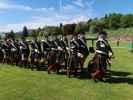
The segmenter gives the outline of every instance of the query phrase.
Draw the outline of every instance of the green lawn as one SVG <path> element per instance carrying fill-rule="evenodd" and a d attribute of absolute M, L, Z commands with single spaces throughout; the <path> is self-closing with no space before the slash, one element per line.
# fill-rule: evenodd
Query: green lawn
<path fill-rule="evenodd" d="M 126 49 L 115 49 L 115 59 L 113 60 L 113 64 L 111 68 L 112 72 L 112 77 L 111 79 L 107 79 L 107 82 L 100 82 L 96 83 L 92 80 L 88 79 L 68 78 L 64 75 L 57 75 L 53 74 L 49 75 L 44 71 L 32 71 L 29 69 L 18 68 L 18 67 L 7 65 L 0 65 L 0 100 L 133 100 L 133 54 L 128 51 L 130 50 Z"/>

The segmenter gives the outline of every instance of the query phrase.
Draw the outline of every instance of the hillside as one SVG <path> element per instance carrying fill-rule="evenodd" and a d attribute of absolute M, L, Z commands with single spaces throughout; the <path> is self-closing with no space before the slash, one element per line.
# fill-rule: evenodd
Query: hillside
<path fill-rule="evenodd" d="M 121 38 L 119 39 L 123 40 L 130 41 L 133 39 L 133 28 L 119 28 L 121 29 L 113 30 L 105 30 L 109 33 L 109 37 L 110 37 L 114 40 Z"/>

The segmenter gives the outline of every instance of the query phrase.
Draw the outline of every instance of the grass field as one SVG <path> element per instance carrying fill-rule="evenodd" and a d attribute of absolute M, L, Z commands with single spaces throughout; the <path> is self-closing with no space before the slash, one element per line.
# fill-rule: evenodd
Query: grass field
<path fill-rule="evenodd" d="M 128 51 L 130 50 L 126 49 L 114 49 L 116 58 L 113 60 L 113 64 L 111 68 L 111 72 L 112 76 L 111 78 L 108 78 L 106 82 L 100 82 L 96 83 L 92 80 L 88 79 L 68 78 L 64 75 L 58 75 L 54 74 L 48 75 L 47 72 L 43 71 L 32 71 L 29 69 L 25 69 L 14 66 L 6 65 L 0 65 L 0 100 L 133 100 L 133 54 Z M 90 57 L 87 58 L 90 59 Z"/>

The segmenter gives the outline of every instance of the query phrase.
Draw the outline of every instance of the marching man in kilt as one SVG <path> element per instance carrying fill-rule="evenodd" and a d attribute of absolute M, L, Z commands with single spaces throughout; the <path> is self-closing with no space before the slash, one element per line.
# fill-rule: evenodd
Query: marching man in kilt
<path fill-rule="evenodd" d="M 83 71 L 83 67 L 85 60 L 89 54 L 89 51 L 87 45 L 86 39 L 84 35 L 86 34 L 84 33 L 80 33 L 79 32 L 78 37 L 77 43 L 79 44 L 78 51 L 78 56 L 80 64 L 81 69 L 81 73 Z"/>
<path fill-rule="evenodd" d="M 70 42 L 70 46 L 69 50 L 70 48 L 69 52 L 69 56 L 68 65 L 68 69 L 67 73 L 70 78 L 71 73 L 72 74 L 75 74 L 76 75 L 78 67 L 79 67 L 78 56 L 79 43 L 77 42 L 78 38 L 77 34 L 74 34 L 71 41 Z"/>
<path fill-rule="evenodd" d="M 110 61 L 110 57 L 114 55 L 112 54 L 114 54 L 110 45 L 107 39 L 107 33 L 106 32 L 102 32 L 98 34 L 99 36 L 98 35 L 98 40 L 96 42 L 96 53 L 100 55 L 101 55 L 102 59 L 103 57 L 102 61 L 103 61 L 102 65 L 106 71 L 107 69 L 107 64 L 108 64 L 112 63 Z"/>
<path fill-rule="evenodd" d="M 26 41 L 24 37 L 22 37 L 22 39 L 19 44 L 21 57 L 21 65 L 25 67 L 26 67 L 28 63 L 28 59 L 30 52 L 29 46 L 27 41 Z"/>
<path fill-rule="evenodd" d="M 107 69 L 107 65 L 109 64 L 110 65 L 111 56 L 113 56 L 113 52 L 109 43 L 107 40 L 107 33 L 103 31 L 98 33 L 98 38 L 96 42 L 96 53 L 93 59 L 95 67 L 93 70 L 92 74 L 91 75 L 93 79 L 99 79 L 101 80 L 106 73 Z"/>
<path fill-rule="evenodd" d="M 17 47 L 15 45 L 15 40 L 13 39 L 14 40 L 10 40 L 10 44 L 9 45 L 11 53 L 10 57 L 11 61 L 11 65 L 12 64 L 16 63 L 14 64 L 18 63 L 16 62 L 17 60 L 17 55 L 18 57 L 17 51 Z"/>
<path fill-rule="evenodd" d="M 42 46 L 43 58 L 45 62 L 49 62 L 48 61 L 48 54 L 50 51 L 51 50 L 50 45 L 49 36 L 48 35 L 44 37 L 46 38 L 43 40 L 42 41 Z M 46 64 L 47 63 L 45 63 L 45 64 Z"/>
<path fill-rule="evenodd" d="M 52 35 L 50 38 L 49 44 L 50 46 L 50 50 L 48 54 L 48 74 L 52 73 L 51 72 L 51 71 L 55 71 L 56 57 L 57 52 L 57 48 L 56 44 L 55 39 Z"/>
<path fill-rule="evenodd" d="M 36 37 L 34 37 L 31 43 L 31 58 L 32 68 L 34 66 L 38 68 L 39 68 L 38 64 L 39 66 L 39 62 L 41 58 L 41 45 L 39 41 L 38 41 Z"/>

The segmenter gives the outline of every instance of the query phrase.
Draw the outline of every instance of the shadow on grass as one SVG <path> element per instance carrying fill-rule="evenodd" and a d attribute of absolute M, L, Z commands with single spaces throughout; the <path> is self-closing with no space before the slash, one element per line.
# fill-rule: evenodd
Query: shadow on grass
<path fill-rule="evenodd" d="M 80 79 L 90 79 L 91 77 L 89 73 L 87 68 L 82 71 L 82 72 L 77 75 L 77 78 Z"/>
<path fill-rule="evenodd" d="M 111 78 L 107 78 L 104 82 L 109 83 L 127 83 L 133 85 L 133 78 L 129 77 L 109 77 Z"/>
<path fill-rule="evenodd" d="M 115 71 L 110 70 L 109 69 L 108 74 L 112 76 L 112 75 L 117 76 L 124 76 L 122 77 L 127 76 L 133 74 L 129 72 L 125 72 Z"/>
<path fill-rule="evenodd" d="M 127 83 L 133 85 L 133 78 L 128 76 L 133 74 L 133 73 L 127 72 L 117 71 L 109 70 L 107 73 L 106 77 L 105 75 L 105 80 L 102 82 L 108 83 L 112 84 L 110 83 L 117 83 L 115 84 L 119 83 L 117 84 L 122 83 Z M 89 75 L 88 69 L 86 69 L 88 68 L 84 69 L 82 73 L 76 73 L 76 75 L 74 77 L 82 80 L 87 79 L 87 80 L 91 78 Z M 40 66 L 41 68 L 41 69 L 37 71 L 46 71 L 47 70 L 47 66 Z M 66 75 L 66 71 L 62 71 L 58 74 L 61 75 Z"/>
<path fill-rule="evenodd" d="M 106 76 L 105 79 L 105 81 L 103 82 L 110 83 L 127 83 L 133 85 L 133 78 L 132 78 L 128 76 L 133 74 L 129 72 L 112 71 L 109 71 Z"/>
<path fill-rule="evenodd" d="M 114 83 L 118 84 L 121 83 L 127 83 L 133 85 L 133 78 L 132 78 L 128 76 L 133 74 L 129 72 L 113 71 L 111 70 L 112 71 L 108 71 L 106 77 L 105 75 L 105 80 L 103 82 L 107 83 L 111 83 L 109 84 Z M 79 75 L 81 76 L 76 78 L 83 79 L 90 79 L 89 73 L 88 72 L 86 68 L 83 73 L 81 74 L 83 75 Z"/>

